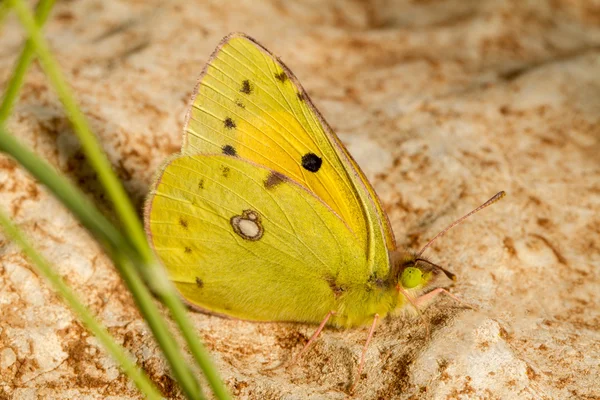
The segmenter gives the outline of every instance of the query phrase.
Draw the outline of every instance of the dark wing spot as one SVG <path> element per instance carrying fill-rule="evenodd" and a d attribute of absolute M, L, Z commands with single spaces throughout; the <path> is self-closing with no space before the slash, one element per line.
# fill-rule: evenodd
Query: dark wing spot
<path fill-rule="evenodd" d="M 192 250 L 190 247 L 186 246 L 184 249 L 184 253 L 189 254 L 193 251 Z"/>
<path fill-rule="evenodd" d="M 276 79 L 280 81 L 281 83 L 285 83 L 288 78 L 284 71 L 279 73 L 277 73 L 274 75 Z"/>
<path fill-rule="evenodd" d="M 188 222 L 184 219 L 180 217 L 179 222 L 180 226 L 181 226 L 186 229 L 188 228 Z"/>
<path fill-rule="evenodd" d="M 237 153 L 234 147 L 230 145 L 226 145 L 222 147 L 222 151 L 223 153 L 224 154 L 232 156 L 236 156 L 237 154 Z"/>
<path fill-rule="evenodd" d="M 198 277 L 197 276 L 195 281 L 198 288 L 203 288 L 204 286 L 204 282 Z"/>
<path fill-rule="evenodd" d="M 224 121 L 224 124 L 225 128 L 229 129 L 233 129 L 236 128 L 236 124 L 235 123 L 231 118 L 227 117 Z"/>
<path fill-rule="evenodd" d="M 264 185 L 266 189 L 271 189 L 280 184 L 284 182 L 285 178 L 283 175 L 275 171 L 271 171 L 264 182 Z"/>
<path fill-rule="evenodd" d="M 305 93 L 299 92 L 297 94 L 298 99 L 303 102 L 304 102 L 306 98 L 304 94 Z"/>
<path fill-rule="evenodd" d="M 313 153 L 308 153 L 303 156 L 301 161 L 303 168 L 311 172 L 317 172 L 320 168 L 322 164 L 322 159 L 315 154 Z"/>
<path fill-rule="evenodd" d="M 201 179 L 198 184 L 198 189 L 204 189 L 204 179 Z"/>
<path fill-rule="evenodd" d="M 228 177 L 230 172 L 230 168 L 225 166 L 222 166 L 221 172 L 222 170 L 222 176 L 226 178 Z"/>
<path fill-rule="evenodd" d="M 244 103 L 240 100 L 236 100 L 235 103 L 237 106 L 243 109 L 245 109 L 245 107 Z"/>
<path fill-rule="evenodd" d="M 245 80 L 243 81 L 242 82 L 242 86 L 240 90 L 240 92 L 247 94 L 251 94 L 253 90 L 253 84 L 252 86 L 249 80 Z"/>

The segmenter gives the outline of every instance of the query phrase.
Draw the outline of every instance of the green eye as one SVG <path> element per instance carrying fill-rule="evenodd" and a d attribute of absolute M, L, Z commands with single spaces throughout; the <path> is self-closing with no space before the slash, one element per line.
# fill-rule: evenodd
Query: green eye
<path fill-rule="evenodd" d="M 420 284 L 422 281 L 423 276 L 422 272 L 419 268 L 413 267 L 408 267 L 404 269 L 400 278 L 400 281 L 403 287 L 408 289 L 413 288 Z"/>

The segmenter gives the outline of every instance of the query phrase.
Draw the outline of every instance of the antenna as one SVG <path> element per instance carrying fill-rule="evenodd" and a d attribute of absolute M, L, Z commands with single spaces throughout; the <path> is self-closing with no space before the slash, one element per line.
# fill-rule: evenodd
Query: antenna
<path fill-rule="evenodd" d="M 419 258 L 428 247 L 437 239 L 442 236 L 448 231 L 457 225 L 461 223 L 466 219 L 477 212 L 491 205 L 499 200 L 507 194 L 503 191 L 501 191 L 481 205 L 467 214 L 457 220 L 440 232 L 429 241 L 419 252 L 416 257 Z"/>
<path fill-rule="evenodd" d="M 420 258 L 416 258 L 414 261 L 415 263 L 420 261 L 429 264 L 434 267 L 442 271 L 447 277 L 453 281 L 456 281 L 456 275 L 437 264 L 434 263 L 426 259 Z"/>

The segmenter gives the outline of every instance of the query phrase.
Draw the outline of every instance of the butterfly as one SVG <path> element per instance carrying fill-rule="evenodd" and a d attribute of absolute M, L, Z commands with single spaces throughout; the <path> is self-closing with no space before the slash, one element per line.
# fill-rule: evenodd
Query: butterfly
<path fill-rule="evenodd" d="M 371 184 L 316 108 L 294 75 L 280 60 L 252 38 L 236 32 L 224 38 L 211 56 L 200 77 L 186 119 L 182 150 L 162 166 L 145 205 L 145 227 L 150 243 L 181 294 L 192 307 L 208 313 L 254 321 L 292 321 L 320 325 L 300 354 L 304 352 L 325 326 L 348 328 L 371 324 L 359 369 L 360 376 L 366 350 L 378 320 L 409 303 L 417 307 L 440 292 L 450 294 L 440 287 L 421 295 L 437 275 L 444 274 L 454 280 L 454 274 L 420 256 L 430 243 L 418 253 L 398 249 L 389 221 Z M 448 228 L 503 196 L 503 191 Z"/>

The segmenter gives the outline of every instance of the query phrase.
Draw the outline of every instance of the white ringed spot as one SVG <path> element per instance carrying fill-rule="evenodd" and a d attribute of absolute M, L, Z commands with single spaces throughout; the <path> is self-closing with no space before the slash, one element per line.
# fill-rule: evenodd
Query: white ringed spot
<path fill-rule="evenodd" d="M 244 239 L 252 241 L 257 241 L 263 236 L 264 230 L 261 223 L 260 215 L 255 210 L 244 210 L 241 215 L 236 215 L 230 218 L 230 223 L 235 233 Z"/>

